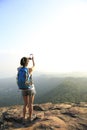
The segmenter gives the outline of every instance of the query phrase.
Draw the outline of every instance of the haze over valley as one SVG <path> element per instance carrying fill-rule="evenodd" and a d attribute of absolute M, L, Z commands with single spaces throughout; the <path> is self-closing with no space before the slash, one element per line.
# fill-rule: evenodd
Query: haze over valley
<path fill-rule="evenodd" d="M 78 73 L 74 75 L 75 74 L 46 74 L 40 73 L 40 74 L 33 76 L 34 84 L 35 82 L 36 92 L 37 92 L 35 98 L 35 103 L 43 103 L 50 102 L 54 103 L 67 102 L 73 102 L 77 103 L 82 102 L 87 102 L 87 77 L 83 75 L 82 76 Z M 6 78 L 0 79 L 0 107 L 3 106 L 16 105 L 23 104 L 23 102 L 21 94 L 21 90 L 19 90 L 17 85 L 16 82 L 16 77 L 11 77 L 13 78 Z"/>

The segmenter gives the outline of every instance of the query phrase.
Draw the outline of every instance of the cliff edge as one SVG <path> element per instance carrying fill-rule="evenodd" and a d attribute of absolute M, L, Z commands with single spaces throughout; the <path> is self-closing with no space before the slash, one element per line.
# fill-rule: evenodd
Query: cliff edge
<path fill-rule="evenodd" d="M 82 102 L 77 104 L 73 103 L 64 103 L 54 104 L 50 103 L 40 104 L 34 104 L 34 112 L 36 115 L 35 119 L 31 122 L 29 122 L 27 118 L 28 116 L 28 111 L 26 115 L 26 121 L 24 125 L 22 122 L 22 111 L 23 105 L 19 106 L 1 107 L 0 110 L 0 130 L 87 130 L 87 103 Z"/>

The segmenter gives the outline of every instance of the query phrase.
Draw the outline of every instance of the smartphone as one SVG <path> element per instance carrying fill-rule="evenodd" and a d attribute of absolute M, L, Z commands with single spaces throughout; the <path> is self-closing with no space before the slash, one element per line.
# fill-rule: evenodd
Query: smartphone
<path fill-rule="evenodd" d="M 32 60 L 33 54 L 30 54 L 29 59 L 30 60 Z"/>

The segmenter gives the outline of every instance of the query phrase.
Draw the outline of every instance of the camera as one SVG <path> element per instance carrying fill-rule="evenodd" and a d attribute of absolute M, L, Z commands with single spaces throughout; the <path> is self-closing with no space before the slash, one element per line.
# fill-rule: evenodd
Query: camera
<path fill-rule="evenodd" d="M 30 60 L 32 60 L 33 54 L 30 54 L 29 59 Z"/>

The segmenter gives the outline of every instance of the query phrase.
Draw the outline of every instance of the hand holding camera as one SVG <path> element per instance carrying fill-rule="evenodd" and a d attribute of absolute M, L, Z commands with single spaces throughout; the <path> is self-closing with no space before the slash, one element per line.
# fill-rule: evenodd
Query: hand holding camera
<path fill-rule="evenodd" d="M 30 60 L 32 60 L 33 66 L 34 68 L 35 65 L 34 58 L 33 54 L 30 54 L 29 59 Z"/>
<path fill-rule="evenodd" d="M 30 54 L 29 59 L 29 60 L 33 60 L 34 58 L 33 54 Z"/>

